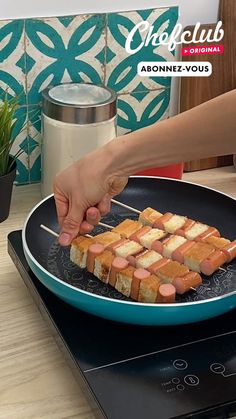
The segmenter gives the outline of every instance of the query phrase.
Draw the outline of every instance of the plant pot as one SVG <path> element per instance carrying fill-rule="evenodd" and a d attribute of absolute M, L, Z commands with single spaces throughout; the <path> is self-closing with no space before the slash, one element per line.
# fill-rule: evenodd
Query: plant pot
<path fill-rule="evenodd" d="M 13 183 L 15 179 L 16 175 L 16 164 L 14 161 L 14 164 L 10 172 L 5 175 L 1 176 L 0 177 L 0 223 L 6 220 L 9 216 L 11 200 Z"/>

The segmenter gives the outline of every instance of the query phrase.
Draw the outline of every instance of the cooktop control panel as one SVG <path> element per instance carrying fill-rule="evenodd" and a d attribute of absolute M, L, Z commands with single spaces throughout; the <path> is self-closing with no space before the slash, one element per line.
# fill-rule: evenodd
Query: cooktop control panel
<path fill-rule="evenodd" d="M 113 394 L 119 394 L 119 410 L 113 418 L 129 417 L 142 418 L 147 414 L 148 419 L 153 419 L 158 417 L 162 419 L 176 417 L 201 411 L 236 399 L 236 331 L 174 347 L 167 348 L 160 351 L 106 365 L 85 371 L 87 377 L 93 390 L 99 393 L 99 397 L 103 404 L 107 404 L 107 410 L 115 412 L 118 406 Z M 209 418 L 214 417 L 222 418 L 231 416 L 209 416 Z M 129 416 L 125 416 L 128 408 Z"/>

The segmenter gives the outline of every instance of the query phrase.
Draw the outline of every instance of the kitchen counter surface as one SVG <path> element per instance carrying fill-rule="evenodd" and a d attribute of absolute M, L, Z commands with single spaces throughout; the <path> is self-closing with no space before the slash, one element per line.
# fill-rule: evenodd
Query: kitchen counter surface
<path fill-rule="evenodd" d="M 4 223 L 0 224 L 0 259 L 1 263 L 0 278 L 0 372 L 0 419 L 32 419 L 37 418 L 58 419 L 67 418 L 90 419 L 94 418 L 94 412 L 87 402 L 68 365 L 26 288 L 19 274 L 7 253 L 7 234 L 11 231 L 22 228 L 23 223 L 31 208 L 41 199 L 39 184 L 14 187 L 10 217 Z M 202 184 L 219 190 L 236 198 L 236 173 L 233 167 L 221 168 L 185 174 L 184 179 L 193 182 Z"/>

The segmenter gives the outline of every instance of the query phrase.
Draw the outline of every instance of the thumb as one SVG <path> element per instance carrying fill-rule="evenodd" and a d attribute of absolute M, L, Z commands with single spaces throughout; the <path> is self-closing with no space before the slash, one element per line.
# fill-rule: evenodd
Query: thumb
<path fill-rule="evenodd" d="M 66 216 L 63 221 L 59 238 L 59 242 L 62 246 L 66 246 L 70 245 L 73 239 L 78 235 L 80 228 L 81 223 L 83 219 L 83 212 L 81 208 L 73 201 L 69 207 L 69 210 Z"/>

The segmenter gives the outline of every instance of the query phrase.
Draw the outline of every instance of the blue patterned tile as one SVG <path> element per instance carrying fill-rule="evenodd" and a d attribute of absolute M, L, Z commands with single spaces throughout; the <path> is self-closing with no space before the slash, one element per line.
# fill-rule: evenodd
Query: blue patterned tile
<path fill-rule="evenodd" d="M 158 90 L 150 92 L 144 96 L 143 96 L 142 92 L 138 92 L 130 94 L 123 94 L 119 96 L 118 101 L 118 135 L 121 135 L 131 131 L 134 131 L 139 129 L 153 124 L 160 120 L 165 119 L 169 116 L 170 89 L 160 89 Z"/>
<path fill-rule="evenodd" d="M 23 105 L 26 103 L 25 77 L 24 58 L 25 49 L 24 40 L 24 20 L 15 20 L 11 21 L 7 20 L 8 21 L 0 21 L 0 99 L 4 97 L 7 90 L 9 97 L 18 96 L 20 104 Z M 20 61 L 23 66 L 18 66 Z"/>
<path fill-rule="evenodd" d="M 178 19 L 178 7 L 172 7 L 169 8 L 145 10 L 136 12 L 109 13 L 108 18 L 107 45 L 109 50 L 113 52 L 114 56 L 110 61 L 106 63 L 106 84 L 119 93 L 129 93 L 134 91 L 138 91 L 138 87 L 141 81 L 148 90 L 170 87 L 171 81 L 171 77 L 157 77 L 143 78 L 137 74 L 137 66 L 140 61 L 170 61 L 174 59 L 174 54 L 168 51 L 167 46 L 159 46 L 155 47 L 150 44 L 133 54 L 126 53 L 125 44 L 128 35 L 135 25 L 143 20 L 147 19 L 150 25 L 153 25 L 154 29 L 153 33 L 157 32 L 160 36 L 163 32 L 171 33 Z M 132 48 L 137 48 L 144 39 L 146 32 L 137 31 L 132 42 Z"/>
<path fill-rule="evenodd" d="M 50 84 L 53 85 L 63 82 L 79 82 L 84 81 L 99 84 L 103 83 L 104 79 L 104 63 L 99 55 L 105 47 L 105 14 L 98 15 L 84 15 L 76 16 L 72 19 L 64 18 L 30 19 L 26 20 L 26 31 L 27 37 L 26 46 L 28 56 L 37 63 L 31 68 L 28 67 L 27 79 L 28 101 L 29 104 L 37 104 L 41 99 L 41 91 Z"/>
<path fill-rule="evenodd" d="M 17 169 L 16 184 L 24 184 L 29 182 L 29 172 L 28 143 L 27 120 L 27 107 L 21 107 L 16 111 L 15 118 L 15 123 L 13 131 L 13 136 L 14 140 L 13 145 L 11 150 L 11 154 L 14 155 L 19 151 L 22 151 L 21 155 L 17 159 Z"/>
<path fill-rule="evenodd" d="M 29 170 L 30 182 L 36 182 L 40 181 L 41 177 L 41 143 L 42 139 L 41 132 L 41 106 L 29 106 L 29 111 L 28 115 L 29 120 L 28 129 L 29 151 Z"/>

